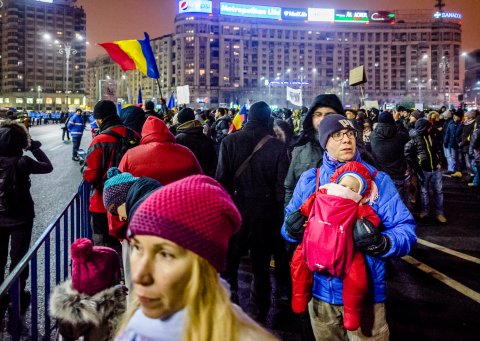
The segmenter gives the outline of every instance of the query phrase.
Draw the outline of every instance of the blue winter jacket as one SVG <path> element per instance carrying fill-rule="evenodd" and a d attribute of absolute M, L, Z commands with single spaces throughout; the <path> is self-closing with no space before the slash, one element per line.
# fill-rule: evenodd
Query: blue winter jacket
<path fill-rule="evenodd" d="M 75 114 L 70 117 L 70 118 L 67 125 L 67 129 L 71 132 L 72 138 L 81 138 L 83 134 L 85 127 L 84 122 L 81 115 Z"/>
<path fill-rule="evenodd" d="M 461 122 L 457 122 L 457 123 L 452 119 L 447 126 L 444 137 L 444 147 L 448 148 L 457 149 L 459 148 L 459 142 L 461 141 L 462 129 Z"/>
<path fill-rule="evenodd" d="M 416 240 L 415 230 L 416 225 L 413 217 L 402 201 L 391 179 L 386 173 L 379 171 L 374 180 L 379 192 L 378 199 L 371 205 L 385 227 L 383 233 L 387 235 L 391 242 L 391 249 L 379 258 L 368 255 L 364 255 L 374 285 L 369 287 L 369 297 L 373 297 L 375 303 L 384 302 L 386 298 L 385 263 L 386 258 L 403 256 L 409 253 Z M 341 278 L 315 273 L 312 293 L 314 297 L 330 304 L 343 304 L 342 295 L 343 282 Z M 306 199 L 315 191 L 316 177 L 316 169 L 312 168 L 302 174 L 296 186 L 291 200 L 285 209 L 286 217 L 299 208 Z M 330 182 L 331 177 L 337 168 L 345 164 L 332 160 L 325 151 L 323 158 L 323 164 L 320 170 L 320 184 L 323 185 Z M 357 150 L 354 160 L 363 163 L 372 174 L 376 169 L 362 160 Z M 299 242 L 288 237 L 285 232 L 285 223 L 282 227 L 282 234 L 285 239 L 291 242 Z"/>

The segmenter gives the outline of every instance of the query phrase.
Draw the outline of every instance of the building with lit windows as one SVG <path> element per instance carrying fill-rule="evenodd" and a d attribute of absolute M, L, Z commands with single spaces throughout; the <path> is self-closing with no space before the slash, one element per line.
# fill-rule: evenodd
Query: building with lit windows
<path fill-rule="evenodd" d="M 480 103 L 480 48 L 465 55 L 465 101 L 469 103 L 471 107 L 477 107 Z"/>
<path fill-rule="evenodd" d="M 81 105 L 84 100 L 84 84 L 86 65 L 86 16 L 83 8 L 74 6 L 75 0 L 2 0 L 0 10 L 1 21 L 0 32 L 0 107 L 12 107 L 21 110 L 64 110 L 68 106 L 72 107 Z"/>
<path fill-rule="evenodd" d="M 175 33 L 167 38 L 159 38 L 154 49 L 161 72 L 163 93 L 165 97 L 179 85 L 190 85 L 191 103 L 208 103 L 213 106 L 235 102 L 244 103 L 264 100 L 279 106 L 286 106 L 286 86 L 302 88 L 304 104 L 309 104 L 315 95 L 322 93 L 337 93 L 348 104 L 354 105 L 360 102 L 360 87 L 348 87 L 349 70 L 364 64 L 368 81 L 363 87 L 365 97 L 382 102 L 398 102 L 403 101 L 454 104 L 458 94 L 463 93 L 463 86 L 460 74 L 461 32 L 461 15 L 457 13 L 438 12 L 427 10 L 398 11 L 352 10 L 317 8 L 285 8 L 221 2 L 220 8 L 214 9 L 211 2 L 206 0 L 179 1 L 179 12 L 175 18 Z M 144 98 L 155 97 L 155 93 L 144 92 Z M 93 62 L 92 68 L 96 69 L 100 66 Z M 140 84 L 132 84 L 134 90 Z"/>

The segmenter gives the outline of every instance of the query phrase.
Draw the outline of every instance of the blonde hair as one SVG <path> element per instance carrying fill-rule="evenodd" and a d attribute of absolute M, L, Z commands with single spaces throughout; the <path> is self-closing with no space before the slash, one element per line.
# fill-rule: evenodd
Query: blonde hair
<path fill-rule="evenodd" d="M 435 111 L 432 111 L 428 113 L 427 118 L 429 120 L 433 120 L 437 122 L 440 120 L 440 115 L 439 113 Z"/>
<path fill-rule="evenodd" d="M 231 302 L 227 290 L 222 286 L 216 269 L 207 261 L 201 257 L 189 251 L 188 255 L 193 257 L 191 276 L 185 292 L 186 312 L 186 318 L 183 333 L 182 340 L 187 341 L 221 341 L 228 340 L 230 341 L 241 340 L 240 335 L 262 335 L 262 340 L 276 340 L 273 336 L 249 319 L 242 318 L 239 314 L 238 310 Z M 133 289 L 130 295 L 132 298 L 126 312 L 123 317 L 118 329 L 117 335 L 121 333 L 126 327 L 133 314 L 141 307 Z"/>

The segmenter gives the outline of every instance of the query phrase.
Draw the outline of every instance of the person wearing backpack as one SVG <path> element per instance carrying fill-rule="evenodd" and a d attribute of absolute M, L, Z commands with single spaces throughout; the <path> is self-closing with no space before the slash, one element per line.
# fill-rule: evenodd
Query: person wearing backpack
<path fill-rule="evenodd" d="M 347 339 L 364 340 L 370 339 L 381 340 L 389 340 L 389 330 L 385 314 L 386 286 L 386 260 L 392 257 L 400 257 L 409 253 L 416 240 L 414 219 L 399 195 L 391 178 L 383 172 L 377 172 L 373 180 L 378 190 L 378 199 L 370 205 L 384 226 L 380 229 L 363 228 L 354 237 L 356 248 L 364 254 L 371 285 L 369 289 L 359 329 L 352 331 L 345 330 L 343 323 L 343 279 L 318 272 L 314 272 L 312 299 L 309 303 L 310 319 L 316 340 L 343 340 Z M 356 144 L 355 134 L 348 133 L 357 129 L 343 116 L 335 114 L 324 117 L 319 127 L 319 142 L 324 150 L 323 163 L 319 170 L 319 185 L 326 185 L 336 170 L 351 161 L 361 162 L 372 176 L 377 171 L 373 166 L 362 160 Z M 302 174 L 296 186 L 291 200 L 285 210 L 285 217 L 289 217 L 291 213 L 299 209 L 309 196 L 316 191 L 317 169 L 313 168 Z M 287 236 L 285 223 L 282 227 L 282 234 L 287 241 L 299 243 L 299 239 L 295 239 Z"/>
<path fill-rule="evenodd" d="M 86 165 L 83 175 L 84 180 L 93 186 L 93 193 L 90 198 L 90 203 L 89 208 L 92 218 L 93 241 L 96 246 L 106 246 L 111 247 L 119 251 L 121 248 L 118 240 L 110 235 L 108 226 L 107 211 L 104 206 L 102 197 L 104 182 L 106 181 L 108 169 L 119 164 L 122 157 L 128 149 L 137 145 L 140 137 L 137 133 L 123 125 L 118 115 L 116 106 L 112 101 L 106 100 L 101 100 L 95 105 L 93 114 L 99 128 L 100 133 L 93 139 L 87 152 Z"/>
<path fill-rule="evenodd" d="M 31 140 L 25 127 L 14 121 L 8 120 L 0 124 L 0 284 L 3 283 L 10 244 L 10 273 L 27 252 L 29 248 L 33 226 L 33 220 L 35 216 L 33 200 L 30 191 L 30 174 L 46 174 L 52 172 L 53 167 L 49 159 L 41 149 L 41 142 Z M 21 292 L 20 296 L 21 310 L 22 315 L 25 313 L 30 303 L 30 293 L 25 291 L 29 271 L 28 264 L 20 276 L 20 286 Z M 0 325 L 9 301 L 8 296 L 0 297 Z M 23 149 L 30 151 L 35 159 L 23 154 Z"/>

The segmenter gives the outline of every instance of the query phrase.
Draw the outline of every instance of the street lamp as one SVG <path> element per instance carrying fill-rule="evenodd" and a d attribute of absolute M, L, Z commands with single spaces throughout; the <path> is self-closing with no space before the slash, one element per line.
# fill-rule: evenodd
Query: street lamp
<path fill-rule="evenodd" d="M 78 51 L 71 46 L 76 42 L 74 41 L 84 41 L 84 37 L 78 33 L 75 34 L 75 38 L 68 42 L 64 42 L 58 39 L 54 39 L 54 44 L 60 47 L 58 53 L 65 56 L 66 63 L 65 72 L 65 103 L 68 111 L 68 102 L 69 80 L 70 56 L 77 54 Z M 43 37 L 45 41 L 51 41 L 52 37 L 49 33 L 44 33 Z"/>
<path fill-rule="evenodd" d="M 441 68 L 443 72 L 442 71 L 443 76 L 442 83 L 442 87 L 444 95 L 444 104 L 446 104 L 446 99 L 447 95 L 445 92 L 446 70 L 450 67 L 449 66 L 449 62 L 446 57 L 447 56 L 442 56 L 441 61 L 439 64 L 439 68 Z M 448 94 L 449 100 L 450 103 L 450 97 Z M 450 92 L 449 90 L 448 92 Z M 449 107 L 450 109 L 450 106 Z"/>
<path fill-rule="evenodd" d="M 42 88 L 39 84 L 39 86 L 37 86 L 37 108 L 39 112 L 40 110 L 40 93 L 42 92 Z"/>

